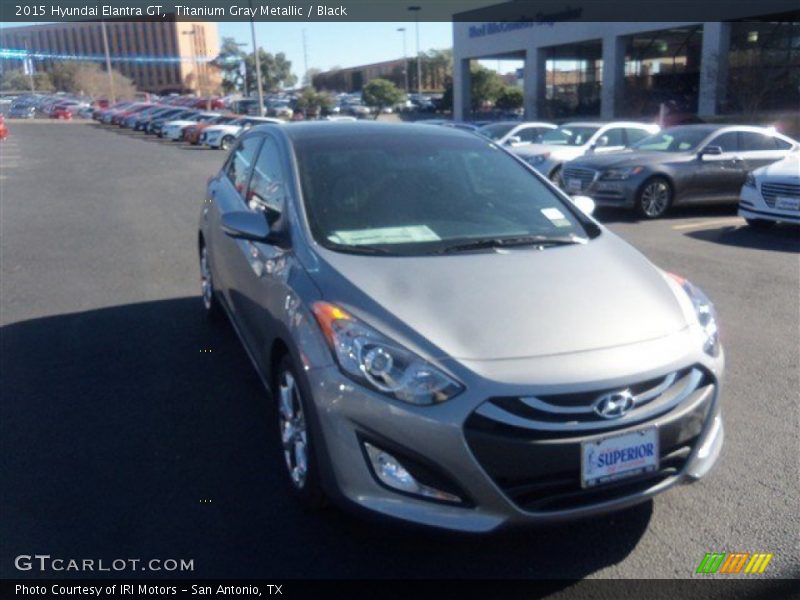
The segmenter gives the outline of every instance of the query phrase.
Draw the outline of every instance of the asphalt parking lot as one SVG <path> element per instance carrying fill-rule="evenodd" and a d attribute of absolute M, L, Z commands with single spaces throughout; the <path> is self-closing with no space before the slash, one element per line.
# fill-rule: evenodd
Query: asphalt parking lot
<path fill-rule="evenodd" d="M 800 575 L 799 445 L 800 228 L 785 226 L 761 233 L 746 228 L 733 207 L 683 210 L 657 222 L 638 222 L 626 213 L 602 212 L 598 217 L 660 266 L 690 278 L 716 302 L 728 359 L 723 404 L 727 443 L 715 470 L 702 482 L 674 489 L 653 501 L 614 515 L 560 526 L 477 537 L 446 534 L 369 521 L 335 510 L 307 514 L 293 502 L 280 463 L 272 406 L 229 325 L 208 325 L 202 317 L 196 261 L 196 228 L 206 180 L 220 165 L 224 154 L 88 123 L 10 123 L 10 138 L 0 144 L 0 365 L 2 380 L 0 424 L 0 577 L 27 576 L 13 568 L 16 555 L 41 553 L 68 558 L 193 558 L 193 577 L 447 577 L 547 577 L 658 578 L 691 577 L 706 552 L 770 552 L 775 555 L 764 576 L 788 577 Z"/>

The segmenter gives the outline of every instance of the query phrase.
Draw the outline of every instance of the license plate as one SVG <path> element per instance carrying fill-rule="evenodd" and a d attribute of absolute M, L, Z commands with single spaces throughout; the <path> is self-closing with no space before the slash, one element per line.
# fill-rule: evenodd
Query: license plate
<path fill-rule="evenodd" d="M 777 209 L 790 210 L 800 210 L 800 198 L 777 197 L 775 205 Z"/>
<path fill-rule="evenodd" d="M 576 178 L 569 178 L 567 184 L 569 191 L 580 191 L 582 187 L 582 183 L 580 179 Z"/>
<path fill-rule="evenodd" d="M 657 470 L 659 462 L 658 431 L 654 426 L 636 431 L 608 437 L 598 440 L 581 443 L 581 483 L 584 488 L 595 486 Z"/>

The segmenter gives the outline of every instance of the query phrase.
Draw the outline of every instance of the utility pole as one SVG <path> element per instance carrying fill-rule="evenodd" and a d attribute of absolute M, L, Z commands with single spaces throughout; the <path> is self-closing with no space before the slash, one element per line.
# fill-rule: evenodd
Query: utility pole
<path fill-rule="evenodd" d="M 110 105 L 116 104 L 116 99 L 114 86 L 113 75 L 111 67 L 111 63 L 108 39 L 107 31 L 105 21 L 101 19 L 101 27 L 104 49 L 106 67 L 109 85 L 109 99 Z"/>
<path fill-rule="evenodd" d="M 258 102 L 259 116 L 263 117 L 265 108 L 263 100 L 262 77 L 260 66 L 260 60 L 256 38 L 254 20 L 252 16 L 250 18 L 252 42 L 253 43 L 255 66 L 257 82 Z M 248 0 L 251 11 L 250 10 L 251 15 L 253 14 L 252 7 L 252 0 Z"/>
<path fill-rule="evenodd" d="M 404 88 L 407 95 L 409 92 L 408 67 L 407 51 L 406 42 L 406 27 L 402 27 L 397 29 L 397 31 L 402 33 L 403 49 L 403 54 L 404 66 L 403 70 L 404 74 Z"/>
<path fill-rule="evenodd" d="M 421 67 L 420 42 L 419 37 L 419 11 L 421 10 L 421 6 L 409 6 L 408 10 L 414 13 L 415 17 L 416 39 L 416 60 L 417 82 L 417 93 L 421 94 L 422 90 Z"/>

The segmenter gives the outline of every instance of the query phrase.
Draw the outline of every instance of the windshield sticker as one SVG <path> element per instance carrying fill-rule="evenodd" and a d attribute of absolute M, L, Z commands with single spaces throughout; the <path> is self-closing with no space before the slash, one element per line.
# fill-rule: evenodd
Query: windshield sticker
<path fill-rule="evenodd" d="M 541 209 L 541 213 L 557 227 L 570 227 L 571 225 L 562 212 L 556 208 L 545 208 Z"/>
<path fill-rule="evenodd" d="M 440 237 L 426 225 L 379 228 L 359 230 L 342 230 L 336 231 L 327 238 L 332 242 L 345 245 L 374 245 L 440 241 Z"/>

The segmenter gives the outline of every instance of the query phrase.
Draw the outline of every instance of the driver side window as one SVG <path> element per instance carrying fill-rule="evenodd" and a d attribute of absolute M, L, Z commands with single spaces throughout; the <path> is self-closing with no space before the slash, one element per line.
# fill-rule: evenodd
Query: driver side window
<path fill-rule="evenodd" d="M 226 170 L 226 175 L 238 193 L 244 198 L 247 185 L 252 166 L 257 152 L 262 140 L 261 136 L 256 135 L 245 138 L 240 142 L 231 155 Z"/>
<path fill-rule="evenodd" d="M 724 133 L 712 139 L 707 145 L 712 146 L 719 146 L 722 150 L 723 153 L 735 152 L 738 151 L 738 133 L 733 131 L 731 132 Z"/>

